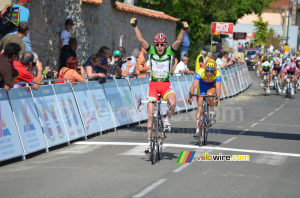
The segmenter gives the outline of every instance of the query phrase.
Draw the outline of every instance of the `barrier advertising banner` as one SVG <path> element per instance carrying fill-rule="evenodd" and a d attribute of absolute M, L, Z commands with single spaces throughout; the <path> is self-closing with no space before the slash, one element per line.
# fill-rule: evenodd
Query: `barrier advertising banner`
<path fill-rule="evenodd" d="M 25 154 L 33 153 L 33 152 L 41 150 L 46 148 L 46 144 L 44 134 L 40 125 L 40 123 L 32 96 L 31 92 L 28 91 L 24 88 L 18 88 L 16 89 L 11 89 L 9 92 L 9 97 L 19 131 L 25 150 Z"/>
<path fill-rule="evenodd" d="M 100 124 L 100 119 L 98 119 L 97 113 L 97 109 L 94 102 L 89 89 L 87 83 L 77 83 L 73 86 L 72 86 L 77 104 L 78 106 L 79 112 L 81 116 L 85 130 L 87 133 L 87 135 L 93 134 L 101 131 Z"/>
<path fill-rule="evenodd" d="M 190 88 L 187 84 L 186 79 L 185 81 L 185 76 L 177 76 L 183 96 L 184 102 L 187 109 L 192 109 L 193 107 L 193 105 L 191 105 L 186 102 L 189 96 L 189 88 Z"/>
<path fill-rule="evenodd" d="M 143 93 L 142 88 L 140 84 L 140 81 L 141 80 L 132 78 L 128 80 L 130 85 L 132 96 L 133 94 L 133 99 L 135 106 L 136 110 L 138 107 L 138 103 L 139 99 L 140 99 L 145 102 L 146 98 Z M 147 104 L 144 103 L 143 102 L 139 108 L 138 113 L 141 121 L 146 120 L 148 119 L 147 108 Z"/>
<path fill-rule="evenodd" d="M 246 82 L 246 88 L 250 85 L 249 80 L 247 76 L 247 71 L 246 73 L 247 67 L 244 63 L 243 66 L 242 64 L 244 78 Z"/>
<path fill-rule="evenodd" d="M 233 68 L 230 68 L 227 70 L 229 77 L 230 75 L 229 80 L 230 80 L 233 92 L 233 95 L 236 95 L 237 93 L 235 86 L 235 80 L 234 73 L 232 69 Z"/>
<path fill-rule="evenodd" d="M 116 83 L 115 80 L 114 80 L 104 83 L 103 85 L 106 95 L 108 101 L 110 105 L 112 110 L 112 114 L 114 118 L 115 122 L 115 126 L 117 127 L 121 126 L 126 125 L 128 124 L 127 119 L 126 107 L 124 107 L 123 102 L 121 97 Z"/>
<path fill-rule="evenodd" d="M 221 70 L 222 78 L 224 81 L 225 85 L 227 89 L 226 88 L 227 93 L 227 97 L 231 97 L 233 95 L 232 90 L 232 88 L 230 80 L 229 81 L 230 76 L 228 76 L 227 71 L 227 69 L 223 69 Z"/>
<path fill-rule="evenodd" d="M 240 70 L 240 67 L 236 66 L 236 68 L 238 76 L 240 86 L 240 90 L 243 91 L 244 90 L 243 87 L 243 81 Z"/>
<path fill-rule="evenodd" d="M 176 95 L 176 111 L 175 109 L 176 113 L 178 111 L 186 110 L 185 102 L 184 99 L 177 76 L 172 76 L 170 77 L 172 88 L 174 91 Z"/>
<path fill-rule="evenodd" d="M 150 81 L 148 77 L 144 78 L 140 78 L 140 81 L 143 93 L 146 99 L 148 96 L 148 89 Z"/>
<path fill-rule="evenodd" d="M 221 83 L 222 97 L 220 98 L 226 98 L 228 95 L 225 82 L 224 83 L 224 78 L 222 74 L 222 83 Z M 227 80 L 227 77 L 226 78 Z"/>
<path fill-rule="evenodd" d="M 193 76 L 189 75 L 184 76 L 186 77 L 186 79 L 188 86 L 188 90 L 190 90 L 191 85 L 192 87 L 193 81 L 194 81 Z M 192 103 L 194 108 L 198 108 L 197 100 L 194 96 L 193 101 Z M 197 89 L 196 89 L 194 94 L 197 94 Z"/>
<path fill-rule="evenodd" d="M 86 134 L 83 127 L 82 121 L 79 114 L 74 97 L 71 86 L 68 82 L 63 84 L 57 84 L 53 85 L 56 96 L 62 116 L 64 122 L 71 141 L 72 140 L 77 139 L 81 137 L 85 137 L 87 135 Z"/>
<path fill-rule="evenodd" d="M 240 82 L 237 70 L 236 66 L 235 65 L 232 69 L 234 73 L 236 85 L 235 83 L 236 87 L 236 89 L 239 94 L 242 90 L 240 84 Z"/>
<path fill-rule="evenodd" d="M 63 121 L 61 113 L 59 110 L 57 101 L 54 92 L 52 85 L 48 85 L 46 86 L 41 86 L 37 91 L 33 90 L 32 91 L 33 97 L 34 95 L 34 100 L 38 114 L 39 115 L 42 128 L 45 134 L 48 145 L 50 147 L 64 143 L 68 142 L 69 140 Z"/>
<path fill-rule="evenodd" d="M 134 104 L 133 100 L 129 86 L 128 81 L 125 79 L 119 79 L 117 80 L 116 80 L 119 91 L 120 94 L 123 101 L 123 103 L 126 108 L 125 108 L 127 115 L 127 124 L 130 124 L 135 123 L 140 121 L 138 116 L 137 114 L 137 110 Z"/>
<path fill-rule="evenodd" d="M 95 105 L 96 111 L 97 113 L 96 114 L 98 117 L 100 121 L 100 123 L 99 121 L 102 131 L 103 131 L 115 128 L 115 124 L 113 119 L 109 103 L 108 102 L 102 85 L 97 81 L 90 81 L 88 82 L 87 82 L 90 92 L 91 96 L 93 100 L 93 104 Z"/>
<path fill-rule="evenodd" d="M 10 104 L 9 105 L 8 95 L 5 89 L 0 89 L 0 122 L 1 120 L 0 129 L 0 161 L 2 161 L 16 157 L 24 155 L 20 140 L 20 138 L 18 132 L 12 112 Z"/>
<path fill-rule="evenodd" d="M 237 68 L 239 75 L 239 77 L 241 85 L 241 89 L 244 90 L 245 88 L 245 79 L 243 75 L 242 66 L 240 65 L 238 65 Z"/>

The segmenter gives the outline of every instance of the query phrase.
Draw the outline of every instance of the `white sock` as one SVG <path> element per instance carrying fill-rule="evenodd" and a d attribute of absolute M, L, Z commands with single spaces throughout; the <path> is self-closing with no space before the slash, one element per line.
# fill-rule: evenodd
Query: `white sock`
<path fill-rule="evenodd" d="M 199 128 L 197 128 L 196 131 L 196 133 L 199 133 Z"/>

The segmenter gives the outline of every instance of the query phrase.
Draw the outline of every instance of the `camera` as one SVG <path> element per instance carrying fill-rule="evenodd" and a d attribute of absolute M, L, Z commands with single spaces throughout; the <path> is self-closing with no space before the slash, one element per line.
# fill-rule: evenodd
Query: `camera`
<path fill-rule="evenodd" d="M 126 60 L 127 61 L 131 61 L 133 59 L 131 57 L 127 57 Z"/>
<path fill-rule="evenodd" d="M 36 62 L 32 62 L 32 66 L 36 66 Z"/>

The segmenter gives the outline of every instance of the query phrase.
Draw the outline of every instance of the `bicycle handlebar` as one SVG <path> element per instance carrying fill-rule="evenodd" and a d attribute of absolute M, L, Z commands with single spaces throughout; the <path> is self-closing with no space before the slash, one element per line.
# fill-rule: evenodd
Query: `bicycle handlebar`
<path fill-rule="evenodd" d="M 142 103 L 146 103 L 159 104 L 167 104 L 169 110 L 170 108 L 170 103 L 168 99 L 166 100 L 168 101 L 160 101 L 162 100 L 157 101 L 153 101 L 145 100 L 147 101 L 142 101 L 141 98 L 139 98 L 138 103 L 138 111 Z"/>

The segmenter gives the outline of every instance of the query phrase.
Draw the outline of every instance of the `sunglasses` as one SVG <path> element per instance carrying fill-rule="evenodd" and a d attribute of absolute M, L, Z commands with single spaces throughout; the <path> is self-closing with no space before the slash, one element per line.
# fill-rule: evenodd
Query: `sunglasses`
<path fill-rule="evenodd" d="M 165 43 L 155 43 L 155 47 L 164 46 L 167 44 Z"/>
<path fill-rule="evenodd" d="M 213 73 L 215 71 L 212 71 L 206 70 L 207 73 Z"/>

